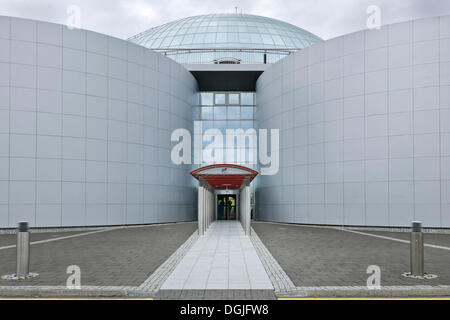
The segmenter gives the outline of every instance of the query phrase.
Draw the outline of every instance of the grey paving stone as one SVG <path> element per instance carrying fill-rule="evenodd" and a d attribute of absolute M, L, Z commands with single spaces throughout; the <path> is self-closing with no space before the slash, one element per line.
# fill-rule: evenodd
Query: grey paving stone
<path fill-rule="evenodd" d="M 296 286 L 366 286 L 368 276 L 366 272 L 368 265 L 378 265 L 381 269 L 381 285 L 386 286 L 445 285 L 450 285 L 450 252 L 446 250 L 425 247 L 425 272 L 437 274 L 438 278 L 430 280 L 409 279 L 402 276 L 403 272 L 409 271 L 409 245 L 404 243 L 343 231 L 338 229 L 292 225 L 258 222 L 253 222 L 252 226 L 264 244 Z M 395 237 L 395 233 L 383 232 L 387 236 Z"/>
<path fill-rule="evenodd" d="M 276 292 L 274 293 L 287 291 L 295 289 L 295 284 L 291 280 L 260 239 L 254 229 L 252 229 L 251 236 L 250 238 L 255 249 L 271 281 L 273 287 Z"/>
<path fill-rule="evenodd" d="M 28 285 L 45 286 L 65 286 L 67 279 L 66 269 L 70 265 L 78 265 L 81 269 L 81 283 L 84 287 L 88 285 L 97 286 L 139 286 L 181 245 L 190 237 L 197 227 L 196 222 L 148 226 L 128 227 L 74 238 L 39 244 L 31 246 L 30 271 L 39 273 L 38 277 L 31 280 L 16 281 L 0 280 L 0 286 L 24 286 Z M 10 249 L 0 250 L 0 275 L 15 273 L 15 259 L 16 249 Z M 67 234 L 65 231 L 60 234 Z"/>

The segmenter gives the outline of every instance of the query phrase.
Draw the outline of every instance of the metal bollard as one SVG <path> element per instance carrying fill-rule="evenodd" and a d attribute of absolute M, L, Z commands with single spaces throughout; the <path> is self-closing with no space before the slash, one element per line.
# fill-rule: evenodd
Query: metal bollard
<path fill-rule="evenodd" d="M 424 242 L 422 230 L 422 223 L 419 221 L 413 221 L 412 224 L 411 235 L 410 248 L 411 270 L 411 274 L 415 276 L 424 276 Z"/>
<path fill-rule="evenodd" d="M 28 226 L 28 222 L 23 221 L 18 223 L 17 242 L 17 266 L 16 273 L 17 277 L 26 277 L 29 273 L 29 256 L 30 246 Z"/>

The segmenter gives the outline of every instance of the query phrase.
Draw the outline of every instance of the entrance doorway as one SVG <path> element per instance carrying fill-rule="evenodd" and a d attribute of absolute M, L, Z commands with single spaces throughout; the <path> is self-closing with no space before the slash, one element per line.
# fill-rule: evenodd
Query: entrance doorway
<path fill-rule="evenodd" d="M 250 182 L 257 176 L 258 172 L 252 169 L 246 167 L 233 164 L 214 164 L 198 168 L 190 172 L 193 177 L 199 181 L 198 192 L 198 232 L 200 236 L 203 236 L 208 228 L 214 220 L 239 220 L 246 235 L 250 235 L 251 209 Z"/>
<path fill-rule="evenodd" d="M 217 216 L 218 220 L 235 220 L 236 218 L 236 195 L 217 195 Z"/>

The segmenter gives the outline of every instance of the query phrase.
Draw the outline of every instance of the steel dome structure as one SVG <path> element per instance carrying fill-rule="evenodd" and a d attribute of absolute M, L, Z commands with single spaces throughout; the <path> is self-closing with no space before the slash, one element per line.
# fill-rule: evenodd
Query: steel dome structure
<path fill-rule="evenodd" d="M 294 51 L 302 49 L 323 41 L 322 39 L 307 31 L 291 24 L 275 19 L 255 15 L 243 14 L 208 14 L 189 17 L 161 25 L 147 30 L 128 39 L 132 42 L 162 53 L 181 63 L 272 63 Z"/>

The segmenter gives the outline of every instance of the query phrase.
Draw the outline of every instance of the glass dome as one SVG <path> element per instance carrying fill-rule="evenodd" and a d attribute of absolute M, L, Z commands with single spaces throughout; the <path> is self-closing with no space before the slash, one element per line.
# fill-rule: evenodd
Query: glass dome
<path fill-rule="evenodd" d="M 163 53 L 181 63 L 270 63 L 278 60 L 293 51 L 301 49 L 322 41 L 323 40 L 307 31 L 286 22 L 260 16 L 244 14 L 209 14 L 189 17 L 149 29 L 129 39 L 130 41 Z"/>

